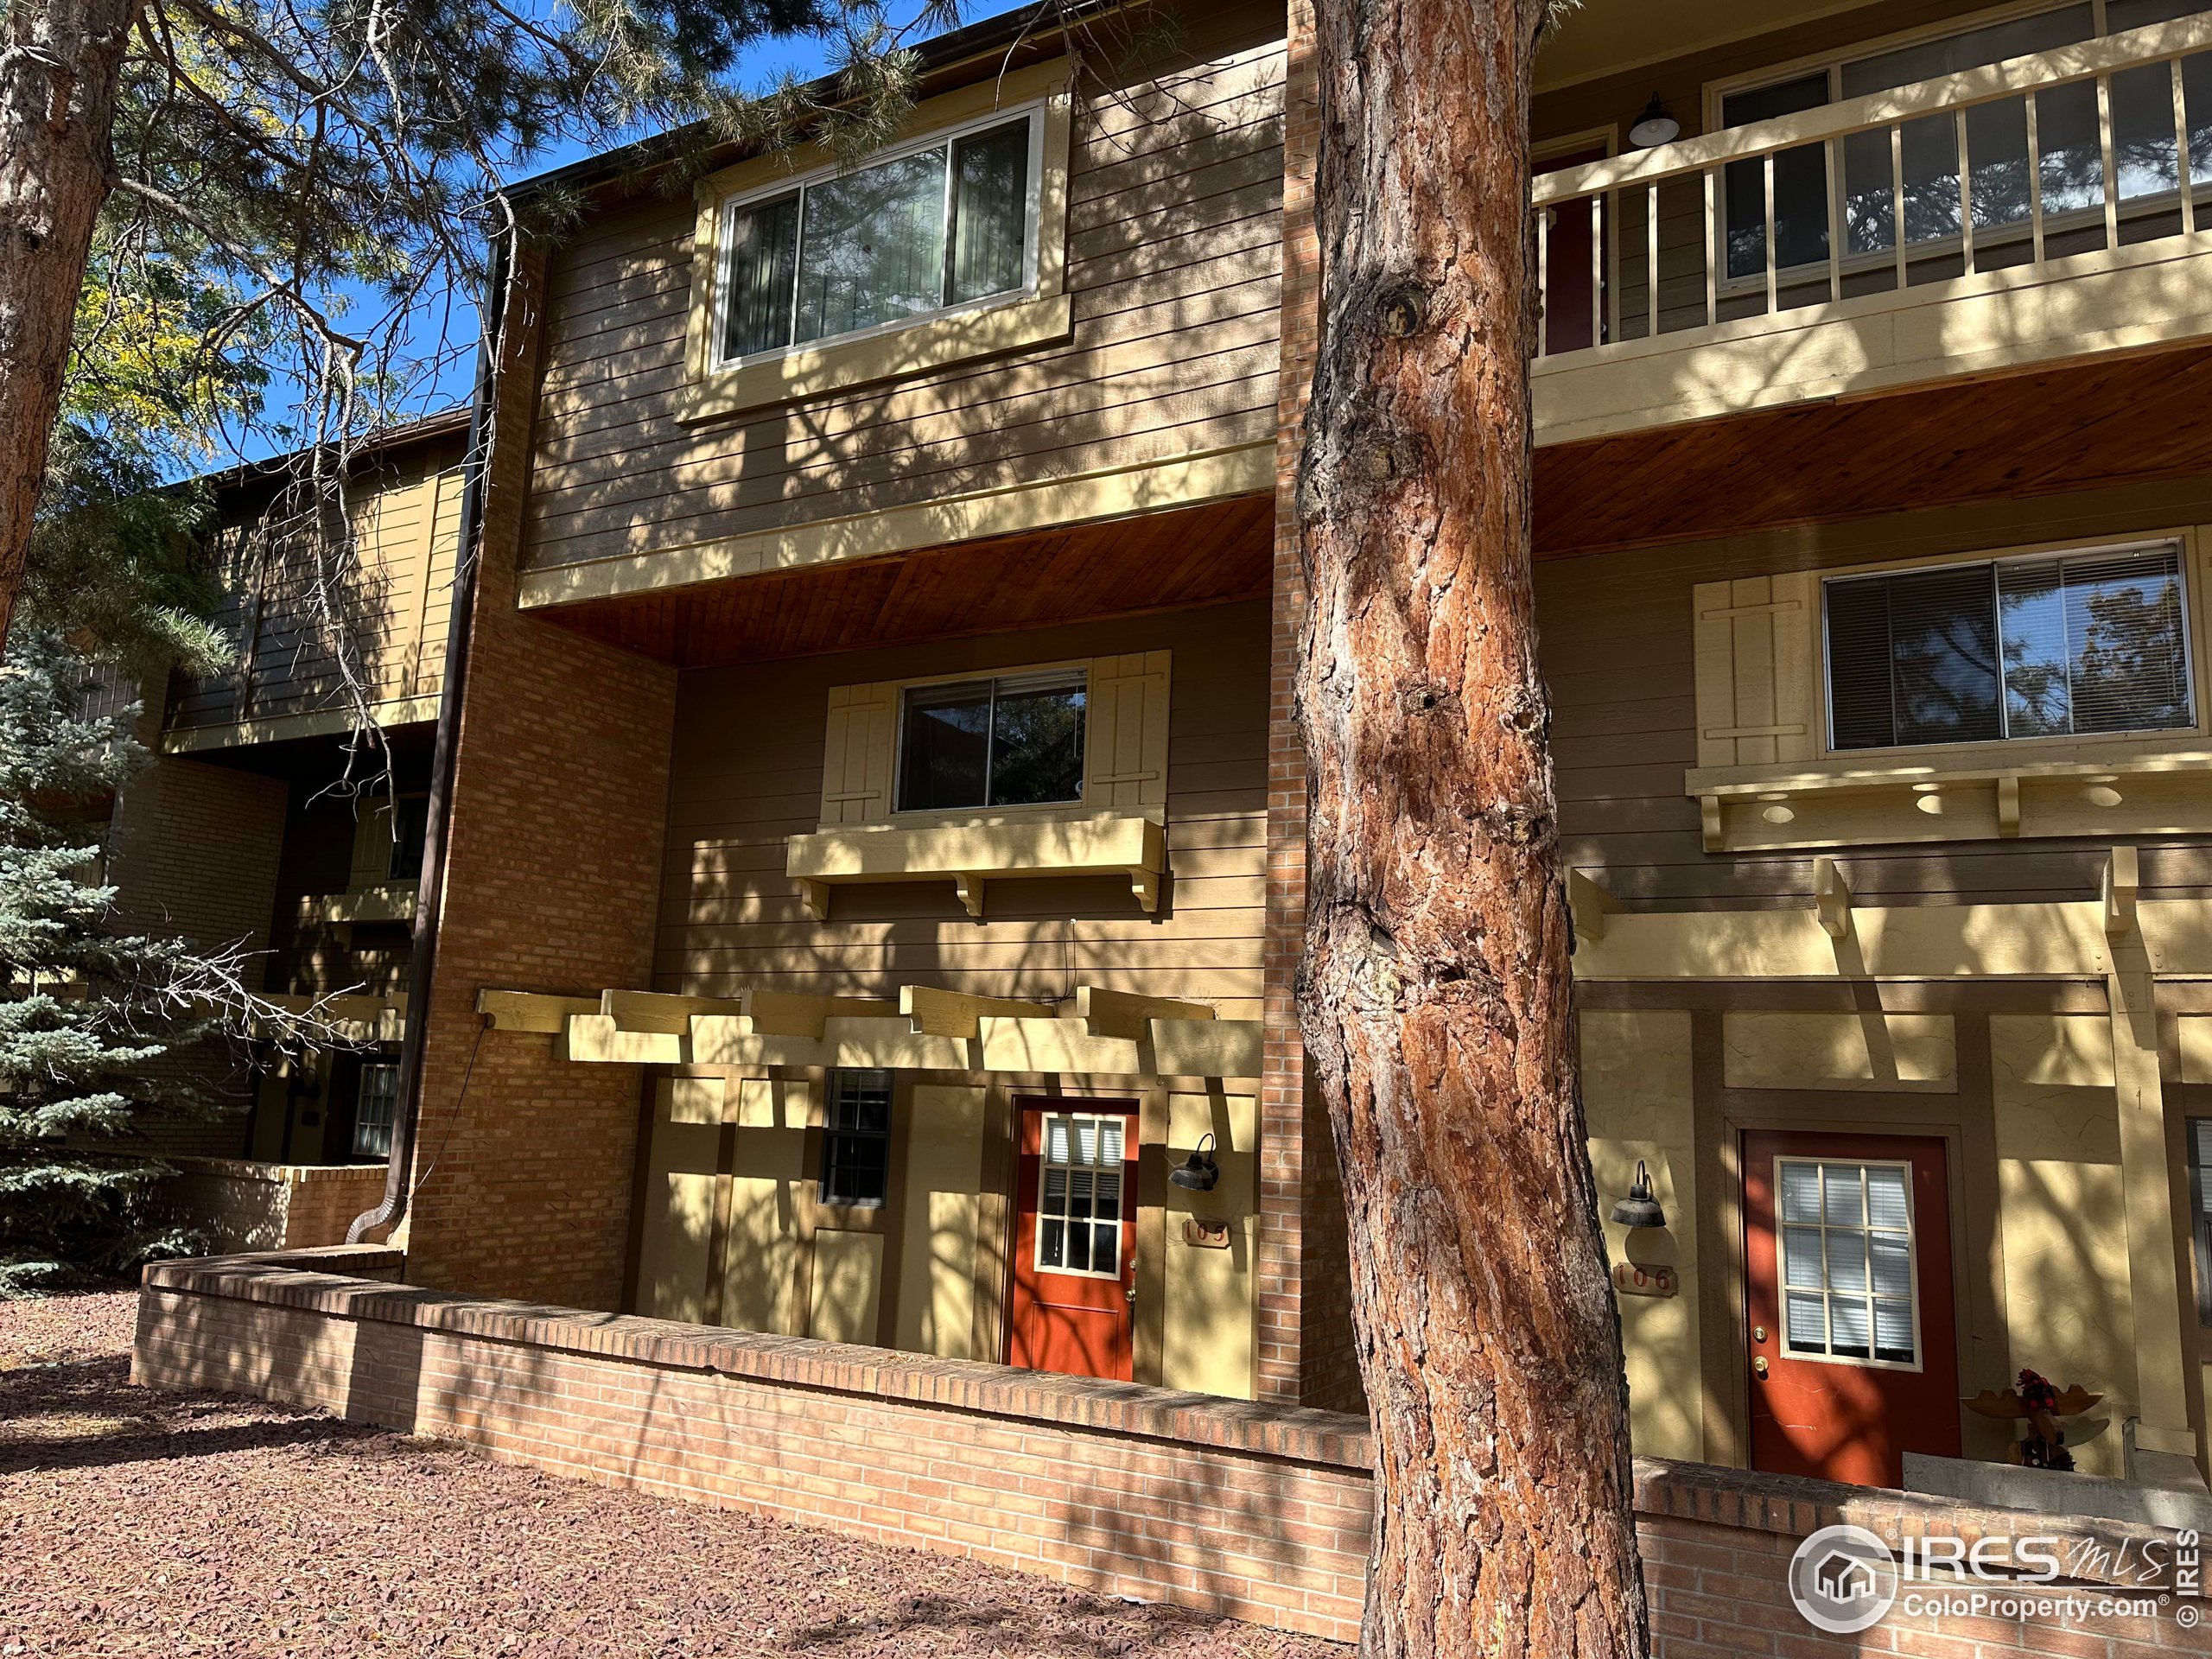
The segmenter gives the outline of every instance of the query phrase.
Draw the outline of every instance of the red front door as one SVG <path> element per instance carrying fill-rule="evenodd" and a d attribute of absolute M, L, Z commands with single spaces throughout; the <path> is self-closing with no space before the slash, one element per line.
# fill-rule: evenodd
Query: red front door
<path fill-rule="evenodd" d="M 1904 1452 L 1958 1457 L 1961 1442 L 1948 1198 L 1942 1141 L 1931 1137 L 1751 1132 L 1744 1135 L 1751 1463 L 1758 1469 L 1883 1487 L 1900 1485 Z"/>
<path fill-rule="evenodd" d="M 1123 1381 L 1133 1380 L 1132 1340 L 1136 1204 L 1137 1120 L 1135 1105 L 1074 1099 L 1020 1103 L 1017 1220 L 1013 1243 L 1014 1262 L 1008 1363 L 1033 1369 Z"/>

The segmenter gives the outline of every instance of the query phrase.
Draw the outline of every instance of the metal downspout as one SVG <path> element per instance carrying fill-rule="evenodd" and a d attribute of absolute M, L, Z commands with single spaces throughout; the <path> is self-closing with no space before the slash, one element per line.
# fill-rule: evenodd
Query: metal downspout
<path fill-rule="evenodd" d="M 353 1218 L 346 1235 L 347 1243 L 359 1243 L 371 1230 L 396 1226 L 408 1212 L 412 1164 L 419 1123 L 426 1036 L 442 906 L 459 721 L 465 691 L 481 550 L 480 534 L 497 375 L 497 343 L 503 330 L 506 255 L 504 244 L 494 251 L 486 276 L 482 313 L 486 324 L 479 346 L 443 678 L 435 734 L 431 785 L 418 896 L 412 926 L 410 984 L 405 1011 L 393 1128 L 385 1193 L 378 1205 Z"/>

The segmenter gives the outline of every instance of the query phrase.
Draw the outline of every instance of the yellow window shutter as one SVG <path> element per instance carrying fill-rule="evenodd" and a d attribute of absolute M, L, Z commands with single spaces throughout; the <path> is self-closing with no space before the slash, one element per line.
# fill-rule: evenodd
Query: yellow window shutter
<path fill-rule="evenodd" d="M 1816 579 L 1810 572 L 1698 584 L 1694 590 L 1694 640 L 1698 765 L 1701 767 L 1752 766 L 1812 759 L 1818 749 L 1817 677 L 1814 672 Z"/>
<path fill-rule="evenodd" d="M 1165 650 L 1094 658 L 1089 667 L 1084 804 L 1094 807 L 1128 810 L 1165 807 L 1166 793 L 1171 652 Z"/>
<path fill-rule="evenodd" d="M 824 756 L 821 822 L 824 826 L 868 823 L 885 820 L 891 815 L 893 730 L 897 691 L 894 683 L 832 687 L 830 693 Z"/>

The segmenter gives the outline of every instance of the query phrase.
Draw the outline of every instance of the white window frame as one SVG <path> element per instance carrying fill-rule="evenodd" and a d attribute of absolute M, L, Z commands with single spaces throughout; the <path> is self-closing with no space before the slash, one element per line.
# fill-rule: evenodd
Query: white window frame
<path fill-rule="evenodd" d="M 896 692 L 893 716 L 893 751 L 889 784 L 892 817 L 937 820 L 956 814 L 969 819 L 978 814 L 1023 813 L 1066 811 L 1084 805 L 1089 783 L 1090 747 L 1095 728 L 1091 715 L 1090 659 L 1080 660 L 944 675 L 899 683 Z M 995 717 L 996 684 L 999 681 L 1040 678 L 1056 675 L 1073 675 L 1081 681 L 1084 697 L 1084 719 L 1077 793 L 1070 799 L 1006 805 L 988 803 L 963 807 L 906 807 L 902 803 L 908 703 L 913 691 L 981 682 L 993 685 L 992 705 Z M 988 790 L 989 741 L 987 734 L 986 785 Z"/>
<path fill-rule="evenodd" d="M 2191 575 L 2196 550 L 2190 535 L 2177 531 L 2107 543 L 2069 543 L 1821 573 L 1817 624 L 1821 671 L 1820 696 L 1823 750 L 1830 759 L 1846 760 L 1872 757 L 1975 750 L 2024 751 L 2037 746 L 2157 741 L 2202 734 L 2205 722 L 2204 691 L 2198 680 L 2196 645 L 2196 605 Z M 2180 589 L 2183 671 L 2191 719 L 2184 726 L 2142 728 L 2108 732 L 2043 734 L 2014 737 L 2003 731 L 2007 720 L 2002 662 L 2001 611 L 1998 616 L 1999 735 L 1993 738 L 1845 749 L 1836 747 L 1828 604 L 1830 591 L 1836 584 L 1873 576 L 1891 576 L 1974 567 L 2045 563 L 2055 559 L 2087 558 L 2147 551 L 2171 545 L 2175 550 Z"/>
<path fill-rule="evenodd" d="M 710 313 L 710 370 L 734 371 L 835 345 L 893 334 L 938 318 L 982 313 L 1034 297 L 1038 292 L 1039 227 L 1045 162 L 1046 99 L 1039 98 L 996 109 L 970 119 L 937 128 L 908 141 L 873 153 L 857 163 L 824 165 L 722 200 L 717 205 L 715 293 Z M 734 246 L 731 227 L 736 215 L 752 205 L 795 194 L 800 200 L 791 309 L 791 332 L 795 334 L 798 294 L 804 277 L 805 192 L 810 188 L 944 144 L 948 151 L 943 214 L 949 229 L 951 214 L 950 146 L 963 136 L 1010 124 L 1019 118 L 1027 121 L 1028 156 L 1024 212 L 1022 278 L 1017 287 L 973 300 L 918 311 L 884 322 L 734 356 L 721 354 L 727 327 Z"/>
<path fill-rule="evenodd" d="M 1923 1301 L 1918 1274 L 1920 1233 L 1913 1166 L 1909 1160 L 1876 1158 L 1819 1157 L 1801 1154 L 1777 1154 L 1771 1171 L 1778 1355 L 1791 1363 L 1818 1363 L 1916 1374 L 1925 1370 L 1926 1346 L 1923 1328 Z M 1821 1182 L 1821 1217 L 1817 1224 L 1786 1222 L 1783 1217 L 1782 1169 L 1784 1163 L 1809 1164 L 1817 1169 L 1827 1164 L 1852 1165 L 1860 1169 L 1892 1168 L 1902 1171 L 1908 1216 L 1907 1241 L 1914 1360 L 1910 1363 L 1880 1359 L 1873 1355 L 1872 1251 L 1867 1251 L 1869 1355 L 1863 1359 L 1828 1353 L 1813 1354 L 1793 1350 L 1789 1343 L 1787 1227 L 1817 1225 L 1822 1239 L 1821 1293 L 1831 1348 L 1833 1329 L 1825 1254 L 1827 1231 L 1825 1179 Z M 1862 1238 L 1872 1238 L 1872 1230 L 1864 1225 L 1855 1230 L 1839 1227 L 1838 1231 L 1856 1230 Z"/>
<path fill-rule="evenodd" d="M 1121 1281 L 1131 1251 L 1125 1236 L 1127 1201 L 1132 1179 L 1127 1151 L 1138 1129 L 1137 1116 L 1131 1113 L 1054 1109 L 1039 1113 L 1039 1147 L 1035 1199 L 1038 1212 L 1031 1242 L 1033 1267 L 1036 1273 L 1108 1281 Z M 1043 1261 L 1043 1227 L 1047 1219 L 1066 1220 L 1065 1215 L 1048 1217 L 1042 1205 L 1046 1172 L 1052 1169 L 1101 1173 L 1105 1166 L 1055 1165 L 1049 1157 L 1049 1126 L 1056 1117 L 1073 1122 L 1085 1118 L 1102 1122 L 1113 1120 L 1122 1125 L 1123 1156 L 1112 1168 L 1119 1182 L 1115 1215 L 1116 1268 L 1109 1272 L 1053 1266 Z"/>

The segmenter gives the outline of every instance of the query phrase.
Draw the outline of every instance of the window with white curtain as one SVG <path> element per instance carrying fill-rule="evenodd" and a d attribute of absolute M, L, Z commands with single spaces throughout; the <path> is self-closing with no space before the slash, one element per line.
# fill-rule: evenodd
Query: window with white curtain
<path fill-rule="evenodd" d="M 726 362 L 893 325 L 1027 290 L 1033 268 L 1040 112 L 1033 110 L 950 130 L 854 168 L 825 173 L 734 200 L 724 207 L 720 354 Z"/>
<path fill-rule="evenodd" d="M 2120 734 L 2193 728 L 2196 722 L 2182 543 L 2171 540 L 1831 579 L 1824 586 L 1831 747 L 1840 751 L 1955 742 Z"/>

